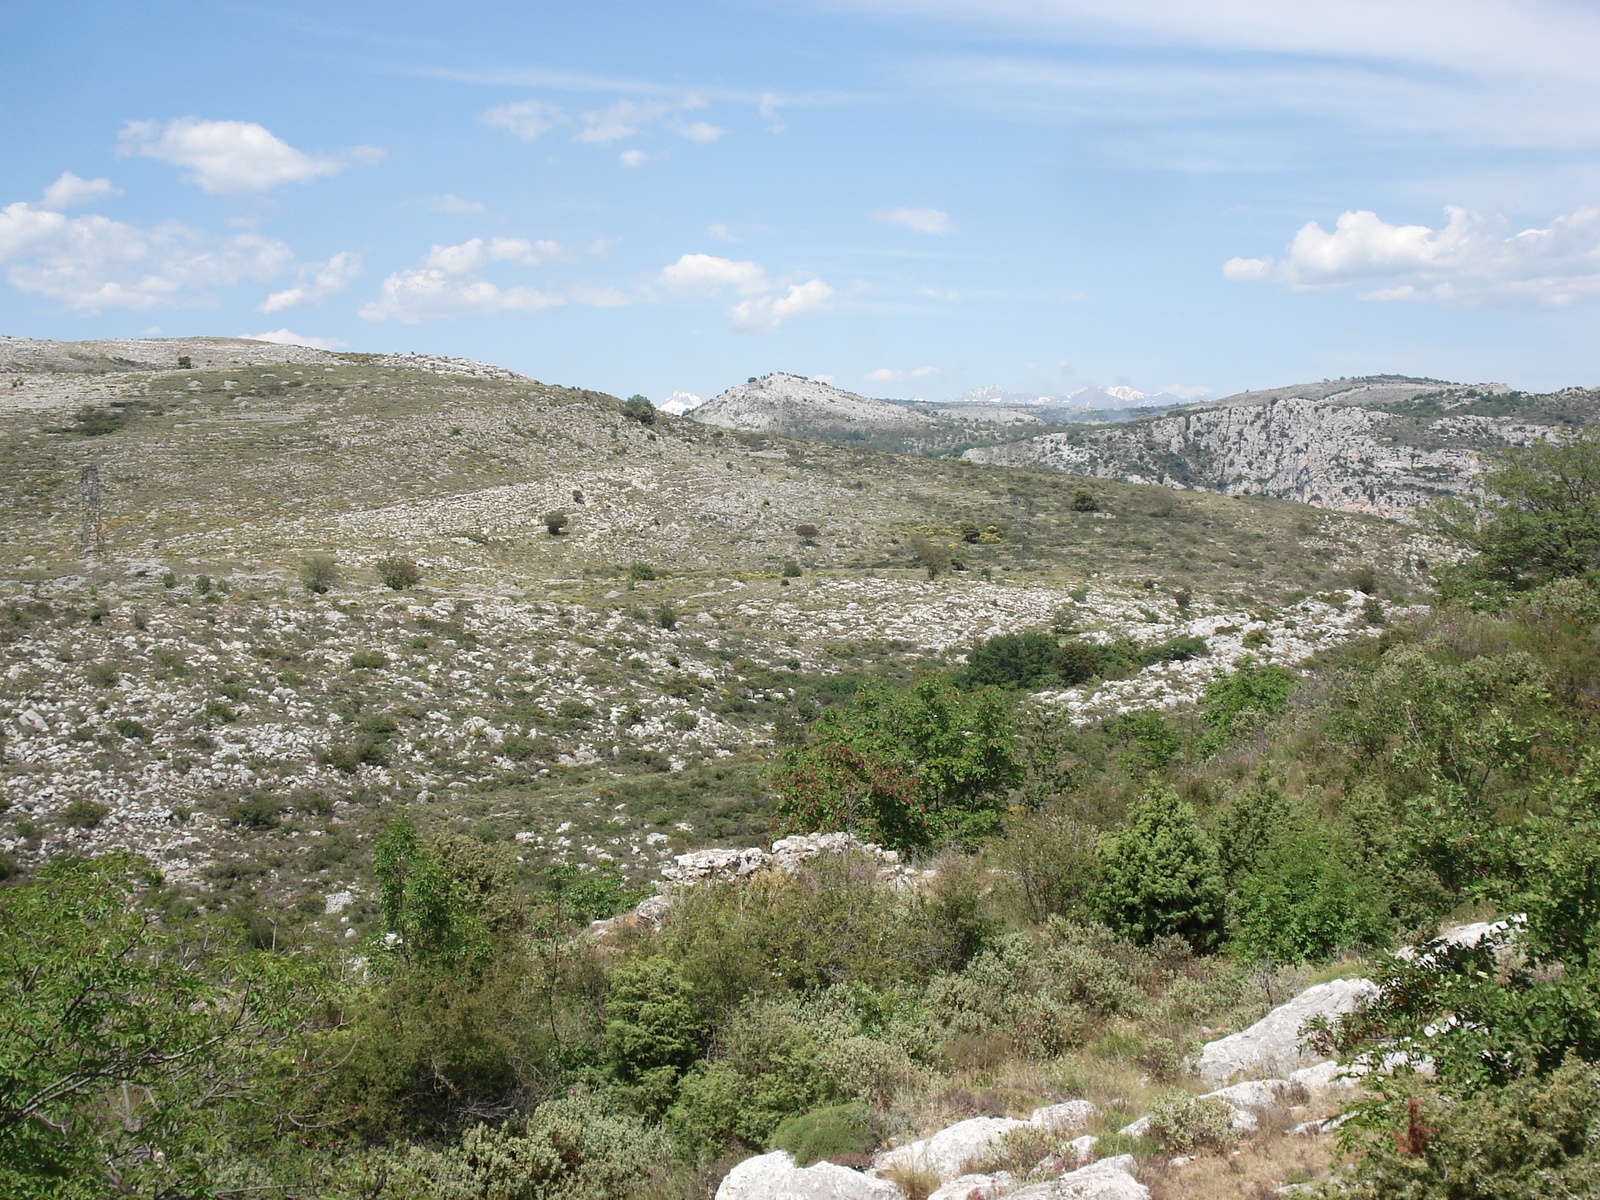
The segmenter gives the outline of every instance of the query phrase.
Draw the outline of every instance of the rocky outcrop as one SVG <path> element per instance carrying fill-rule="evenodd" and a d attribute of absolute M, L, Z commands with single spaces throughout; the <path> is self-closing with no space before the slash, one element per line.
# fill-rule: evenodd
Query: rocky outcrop
<path fill-rule="evenodd" d="M 1125 424 L 1094 426 L 964 452 L 969 461 L 1010 466 L 1041 466 L 1070 473 L 1230 494 L 1273 496 L 1321 507 L 1403 519 L 1441 495 L 1471 492 L 1482 452 L 1503 445 L 1524 445 L 1557 429 L 1554 421 L 1422 408 L 1414 413 L 1370 406 L 1365 394 L 1348 392 L 1320 398 L 1286 395 L 1206 407 Z"/>
<path fill-rule="evenodd" d="M 1244 1030 L 1204 1045 L 1194 1066 L 1197 1075 L 1221 1082 L 1241 1076 L 1284 1076 L 1297 1069 L 1323 1061 L 1322 1057 L 1302 1047 L 1301 1034 L 1306 1022 L 1317 1017 L 1332 1018 L 1352 1011 L 1362 1002 L 1378 994 L 1377 985 L 1366 979 L 1339 979 L 1311 987 Z"/>
<path fill-rule="evenodd" d="M 1044 1129 L 1059 1136 L 1081 1131 L 1098 1111 L 1093 1104 L 1085 1100 L 1075 1100 L 1035 1109 L 1027 1120 L 999 1117 L 978 1117 L 959 1122 L 927 1137 L 881 1153 L 874 1162 L 875 1170 L 881 1172 L 894 1168 L 908 1168 L 930 1171 L 946 1182 L 962 1176 L 974 1159 L 979 1158 L 1009 1132 L 1026 1128 Z M 1088 1140 L 1079 1157 L 1092 1149 L 1093 1138 Z"/>
<path fill-rule="evenodd" d="M 591 923 L 590 932 L 599 937 L 610 936 L 621 922 L 639 922 L 657 926 L 669 915 L 675 890 L 704 883 L 746 878 L 767 870 L 791 872 L 818 856 L 854 854 L 876 865 L 878 881 L 889 886 L 911 887 L 929 875 L 901 864 L 898 852 L 861 841 L 847 832 L 826 833 L 792 835 L 774 842 L 769 850 L 757 847 L 707 849 L 675 856 L 674 864 L 661 870 L 662 891 L 641 901 L 630 914 Z"/>

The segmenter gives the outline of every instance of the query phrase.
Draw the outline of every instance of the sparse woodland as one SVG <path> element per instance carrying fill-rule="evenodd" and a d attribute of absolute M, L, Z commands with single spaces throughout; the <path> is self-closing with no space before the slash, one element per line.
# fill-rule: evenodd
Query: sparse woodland
<path fill-rule="evenodd" d="M 734 462 L 723 437 L 690 430 L 694 469 L 747 480 L 793 470 L 800 494 L 836 505 L 776 513 L 737 580 L 716 543 L 638 521 L 599 474 L 565 476 L 518 498 L 528 536 L 455 537 L 460 507 L 427 517 L 458 558 L 438 554 L 394 498 L 345 511 L 270 581 L 243 569 L 101 579 L 92 593 L 17 595 L 6 610 L 5 885 L 0 891 L 0 1194 L 26 1197 L 572 1200 L 708 1198 L 732 1164 L 775 1147 L 852 1166 L 958 1119 L 1091 1100 L 1097 1155 L 1131 1154 L 1156 1198 L 1300 1194 L 1427 1200 L 1595 1195 L 1600 1068 L 1600 445 L 1588 432 L 1502 456 L 1482 500 L 1445 511 L 1427 536 L 1285 506 L 1015 473 L 971 485 L 980 468 L 752 440 Z M 1189 1065 L 1202 1042 L 1246 1026 L 1310 984 L 1359 974 L 1381 985 L 1376 1001 L 1307 1034 L 1347 1062 L 1380 1065 L 1349 1098 L 1292 1097 L 1246 1134 L 1206 1105 Z M 838 829 L 899 853 L 902 871 L 859 852 L 677 888 L 664 914 L 630 916 L 675 852 Z M 672 422 L 610 408 L 583 435 L 663 463 L 678 451 Z M 977 1167 L 1026 1178 L 1067 1151 L 1032 1132 L 1003 1139 Z M 1518 914 L 1502 936 L 1419 955 L 1394 955 L 1449 923 Z M 336 556 L 332 532 L 381 526 L 387 539 Z M 896 512 L 863 517 L 840 497 L 893 490 Z M 524 574 L 516 596 L 465 592 L 492 572 Z M 67 448 L 138 435 L 132 427 L 52 435 Z M 196 552 L 218 533 L 199 521 L 161 535 Z M 80 784 L 96 770 L 156 815 Z M 805 454 L 854 456 L 839 470 L 796 463 Z M 1092 578 L 1076 556 L 1098 552 L 1117 569 Z M 926 1200 L 928 1179 L 895 1176 L 908 1200 Z M 1345 1109 L 1336 1131 L 1288 1133 Z"/>

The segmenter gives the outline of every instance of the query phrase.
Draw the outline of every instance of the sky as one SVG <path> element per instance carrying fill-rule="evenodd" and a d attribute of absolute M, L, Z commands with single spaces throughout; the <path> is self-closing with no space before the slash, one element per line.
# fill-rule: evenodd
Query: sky
<path fill-rule="evenodd" d="M 1600 381 L 1600 4 L 1466 0 L 662 0 L 198 3 L 8 4 L 0 64 L 0 333 L 23 337 L 252 336 L 360 351 L 419 351 L 492 361 L 544 381 L 660 400 L 679 389 L 707 397 L 751 377 L 786 370 L 875 396 L 940 399 L 983 385 L 1047 396 L 1114 384 L 1194 398 L 1349 375 L 1396 373 L 1545 390 Z"/>

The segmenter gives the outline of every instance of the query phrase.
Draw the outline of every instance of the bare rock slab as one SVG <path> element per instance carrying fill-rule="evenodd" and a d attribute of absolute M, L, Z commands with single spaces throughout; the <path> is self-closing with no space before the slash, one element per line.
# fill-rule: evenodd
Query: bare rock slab
<path fill-rule="evenodd" d="M 735 1166 L 723 1180 L 716 1193 L 716 1200 L 902 1200 L 900 1190 L 890 1182 L 826 1161 L 803 1168 L 797 1167 L 788 1151 L 775 1152 L 747 1159 Z"/>
<path fill-rule="evenodd" d="M 1366 979 L 1338 979 L 1309 988 L 1245 1030 L 1204 1045 L 1194 1068 L 1198 1075 L 1221 1082 L 1242 1076 L 1284 1076 L 1299 1068 L 1322 1061 L 1321 1057 L 1302 1048 L 1300 1039 L 1303 1025 L 1314 1017 L 1334 1017 L 1353 1011 L 1357 1006 L 1378 993 L 1377 985 Z"/>

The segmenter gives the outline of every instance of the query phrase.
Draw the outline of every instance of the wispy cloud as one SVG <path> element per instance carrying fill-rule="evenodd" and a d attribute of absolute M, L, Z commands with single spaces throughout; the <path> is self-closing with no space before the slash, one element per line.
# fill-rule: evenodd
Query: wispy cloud
<path fill-rule="evenodd" d="M 267 314 L 298 306 L 318 304 L 344 291 L 360 272 L 361 255 L 350 252 L 339 252 L 323 262 L 310 264 L 300 269 L 301 281 L 293 287 L 269 295 L 258 311 Z"/>
<path fill-rule="evenodd" d="M 336 338 L 322 338 L 294 333 L 286 327 L 275 330 L 259 333 L 239 335 L 245 339 L 278 344 L 304 346 L 317 349 L 332 350 L 342 348 L 346 343 Z"/>
<path fill-rule="evenodd" d="M 735 327 L 748 330 L 771 330 L 795 316 L 827 309 L 836 295 L 835 289 L 818 278 L 785 286 L 772 282 L 764 267 L 752 261 L 737 261 L 700 253 L 686 253 L 658 273 L 657 282 L 671 293 L 687 295 L 714 295 L 730 289 L 745 298 L 729 308 L 729 317 Z"/>
<path fill-rule="evenodd" d="M 547 240 L 532 241 L 518 238 L 473 238 L 464 243 L 432 246 L 417 266 L 392 273 L 381 282 L 378 298 L 361 307 L 360 316 L 366 320 L 414 323 L 424 320 L 517 311 L 532 312 L 570 302 L 609 308 L 629 302 L 628 297 L 612 289 L 579 285 L 563 290 L 544 290 L 523 286 L 503 287 L 484 277 L 484 269 L 497 262 L 533 267 L 602 254 L 608 244 L 602 240 L 578 249 Z"/>
<path fill-rule="evenodd" d="M 877 211 L 874 217 L 881 222 L 901 227 L 915 232 L 932 235 L 944 235 L 954 232 L 955 226 L 948 214 L 938 209 L 901 207 Z"/>

